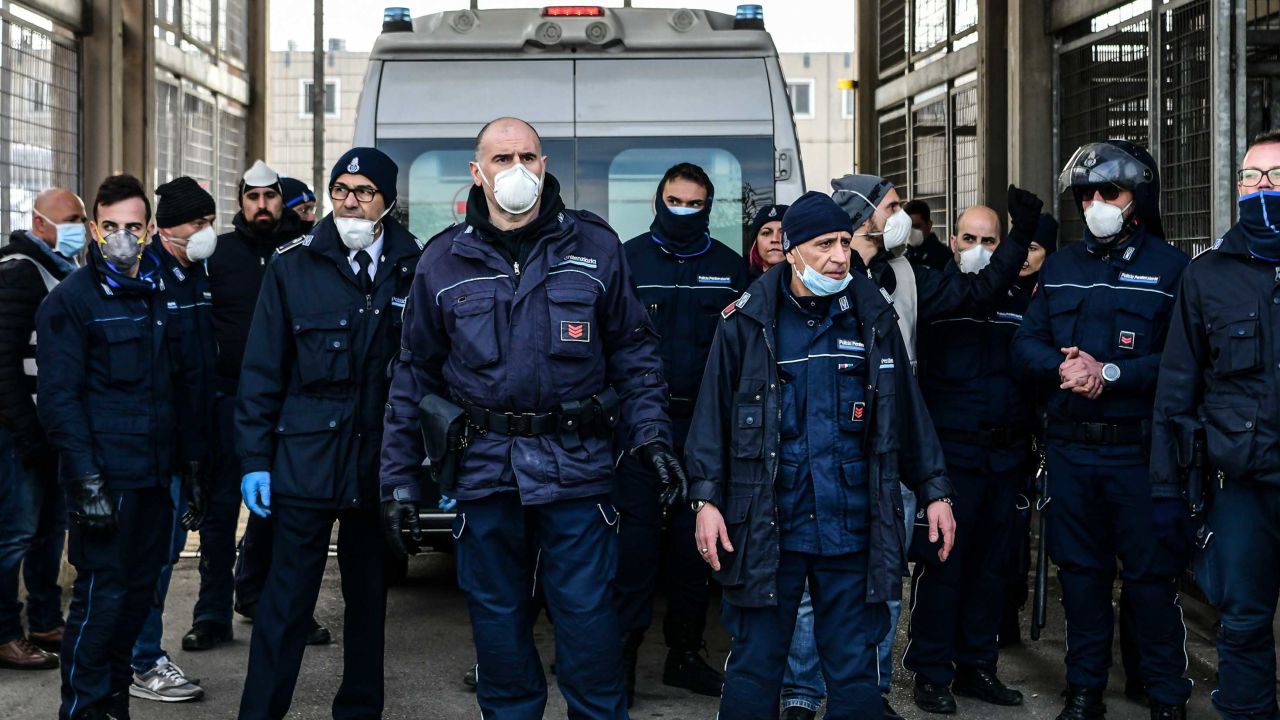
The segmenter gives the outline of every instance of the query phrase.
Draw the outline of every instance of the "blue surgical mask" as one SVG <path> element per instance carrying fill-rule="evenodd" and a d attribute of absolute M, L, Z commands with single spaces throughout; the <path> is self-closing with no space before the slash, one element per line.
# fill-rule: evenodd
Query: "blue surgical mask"
<path fill-rule="evenodd" d="M 852 276 L 848 273 L 841 279 L 835 279 L 817 272 L 807 265 L 801 256 L 801 262 L 803 269 L 800 278 L 803 285 L 816 295 L 824 297 L 834 295 L 843 291 L 851 283 Z"/>
<path fill-rule="evenodd" d="M 87 235 L 85 225 L 81 223 L 66 223 L 56 225 L 57 236 L 55 249 L 57 253 L 68 259 L 75 259 L 83 249 Z"/>
<path fill-rule="evenodd" d="M 700 212 L 701 208 L 690 207 L 686 206 L 667 206 L 667 208 L 673 215 L 680 216 L 685 216 L 694 215 Z"/>
<path fill-rule="evenodd" d="M 1271 262 L 1280 262 L 1280 190 L 1261 190 L 1238 198 L 1239 218 L 1237 226 L 1244 235 L 1250 253 L 1260 259 Z"/>

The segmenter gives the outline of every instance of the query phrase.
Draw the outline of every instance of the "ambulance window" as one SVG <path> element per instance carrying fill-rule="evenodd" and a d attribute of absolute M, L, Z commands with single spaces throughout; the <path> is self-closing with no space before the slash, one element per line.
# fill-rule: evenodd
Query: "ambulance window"
<path fill-rule="evenodd" d="M 409 195 L 406 209 L 409 219 L 409 229 L 418 238 L 427 239 L 452 224 L 461 221 L 465 215 L 465 204 L 473 181 L 469 172 L 469 162 L 474 159 L 474 150 L 435 150 L 422 153 L 411 164 L 409 176 Z"/>
<path fill-rule="evenodd" d="M 772 138 L 659 138 L 579 139 L 578 199 L 585 208 L 605 207 L 606 218 L 624 241 L 648 231 L 654 215 L 653 204 L 659 180 L 671 166 L 683 162 L 696 164 L 706 171 L 716 189 L 710 224 L 712 236 L 741 254 L 744 216 L 743 201 L 755 206 L 772 203 Z"/>

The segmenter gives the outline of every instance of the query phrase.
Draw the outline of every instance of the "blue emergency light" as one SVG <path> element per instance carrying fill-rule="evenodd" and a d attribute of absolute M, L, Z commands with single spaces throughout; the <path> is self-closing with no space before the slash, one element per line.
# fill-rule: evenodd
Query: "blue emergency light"
<path fill-rule="evenodd" d="M 409 8 L 405 7 L 388 7 L 384 9 L 384 16 L 382 28 L 382 32 L 410 32 L 413 30 L 412 23 L 412 16 Z"/>
<path fill-rule="evenodd" d="M 735 29 L 764 29 L 764 16 L 763 7 L 758 4 L 743 4 L 737 6 L 736 10 L 734 26 Z"/>

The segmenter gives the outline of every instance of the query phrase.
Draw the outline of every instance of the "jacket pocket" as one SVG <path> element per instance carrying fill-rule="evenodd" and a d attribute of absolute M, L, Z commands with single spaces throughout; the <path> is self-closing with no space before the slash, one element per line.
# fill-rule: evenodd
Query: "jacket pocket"
<path fill-rule="evenodd" d="M 295 317 L 293 323 L 296 348 L 296 363 L 300 381 L 304 387 L 348 382 L 352 379 L 351 324 L 348 313 L 344 311 L 313 314 Z"/>
<path fill-rule="evenodd" d="M 593 357 L 600 342 L 595 321 L 595 305 L 598 294 L 595 290 L 584 287 L 547 287 L 548 308 L 552 339 L 549 355 L 556 358 L 581 359 Z"/>
<path fill-rule="evenodd" d="M 1047 299 L 1051 321 L 1050 325 L 1055 343 L 1060 347 L 1070 347 L 1078 344 L 1076 333 L 1076 327 L 1084 297 L 1083 291 L 1072 288 L 1060 288 L 1049 294 Z"/>
<path fill-rule="evenodd" d="M 1261 369 L 1261 339 L 1258 332 L 1259 328 L 1256 306 L 1248 308 L 1239 308 L 1236 315 L 1221 322 L 1215 322 L 1210 328 L 1209 339 L 1211 360 L 1214 376 L 1225 377 L 1252 373 Z"/>
<path fill-rule="evenodd" d="M 147 339 L 140 324 L 132 321 L 119 321 L 101 324 L 102 330 L 107 346 L 108 373 L 113 382 L 126 383 L 136 383 L 143 379 L 144 368 L 148 367 L 147 358 Z"/>
<path fill-rule="evenodd" d="M 864 432 L 870 412 L 866 401 L 867 396 L 865 386 L 866 381 L 865 360 L 860 358 L 842 359 L 837 365 L 837 416 L 839 429 L 846 432 L 859 433 Z M 893 376 L 889 375 L 887 379 L 893 381 Z"/>
<path fill-rule="evenodd" d="M 1114 336 L 1112 340 L 1112 347 L 1116 358 L 1136 357 L 1149 354 L 1153 351 L 1152 344 L 1155 327 L 1155 318 L 1158 308 L 1148 301 L 1139 301 L 1118 307 L 1114 317 Z"/>
<path fill-rule="evenodd" d="M 840 471 L 844 487 L 842 494 L 842 501 L 844 513 L 844 521 L 846 529 L 857 532 L 864 530 L 869 526 L 870 520 L 869 504 L 870 498 L 867 463 L 861 461 L 846 461 L 841 463 Z"/>
<path fill-rule="evenodd" d="M 92 433 L 96 466 L 107 480 L 152 480 L 155 468 L 152 462 L 154 455 L 151 422 L 150 416 L 144 412 L 136 414 L 110 414 L 95 412 L 89 416 L 89 427 Z"/>
<path fill-rule="evenodd" d="M 461 295 L 454 300 L 447 313 L 453 320 L 453 331 L 449 338 L 454 352 L 465 366 L 475 369 L 491 366 L 499 360 L 499 351 L 495 318 L 496 301 L 494 291 L 488 291 Z"/>
<path fill-rule="evenodd" d="M 288 415 L 280 417 L 275 428 L 276 450 L 273 465 L 273 489 L 281 495 L 313 499 L 333 499 L 336 494 L 337 480 L 343 472 L 341 444 L 338 431 L 346 426 L 339 411 Z"/>
<path fill-rule="evenodd" d="M 734 393 L 732 439 L 734 457 L 742 459 L 758 459 L 762 457 L 765 438 L 764 426 L 765 422 L 763 383 L 759 383 L 760 390 Z"/>
<path fill-rule="evenodd" d="M 730 542 L 735 550 L 728 554 L 723 548 L 717 548 L 722 570 L 713 573 L 713 577 L 723 586 L 734 586 L 742 584 L 742 573 L 746 549 L 750 539 L 750 524 L 749 520 L 753 497 L 750 493 L 730 494 L 723 509 L 723 516 Z"/>
<path fill-rule="evenodd" d="M 1245 477 L 1250 466 L 1256 443 L 1257 405 L 1231 406 L 1206 405 L 1202 407 L 1205 424 L 1208 456 L 1213 466 L 1225 473 L 1229 479 Z"/>

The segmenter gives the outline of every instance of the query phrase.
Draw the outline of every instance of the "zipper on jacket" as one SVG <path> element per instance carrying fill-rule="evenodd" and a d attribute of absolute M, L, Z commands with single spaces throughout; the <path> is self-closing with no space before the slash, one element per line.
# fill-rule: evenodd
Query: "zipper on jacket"
<path fill-rule="evenodd" d="M 513 284 L 516 289 L 519 284 L 521 273 L 520 265 L 518 261 L 513 261 Z"/>

